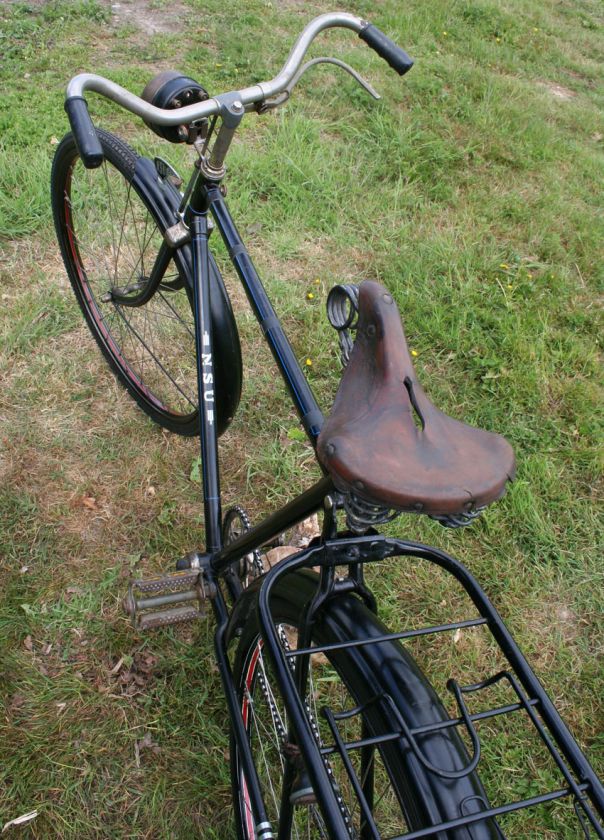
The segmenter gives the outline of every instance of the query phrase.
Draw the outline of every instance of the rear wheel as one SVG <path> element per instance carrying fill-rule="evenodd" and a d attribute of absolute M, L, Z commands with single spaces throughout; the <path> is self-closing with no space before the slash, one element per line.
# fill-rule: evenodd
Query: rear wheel
<path fill-rule="evenodd" d="M 113 370 L 141 408 L 156 422 L 172 431 L 187 435 L 197 434 L 198 426 L 195 339 L 187 268 L 179 255 L 170 253 L 164 243 L 161 219 L 153 202 L 132 185 L 138 157 L 125 143 L 107 132 L 98 130 L 105 161 L 99 169 L 86 170 L 81 162 L 72 134 L 67 135 L 57 148 L 52 171 L 52 206 L 59 243 L 69 278 L 92 333 Z"/>
<path fill-rule="evenodd" d="M 449 719 L 436 693 L 407 652 L 398 642 L 382 642 L 372 645 L 311 655 L 306 706 L 317 744 L 324 747 L 335 742 L 323 708 L 336 714 L 356 708 L 361 710 L 338 721 L 338 729 L 345 743 L 401 731 L 397 713 L 412 728 Z M 473 772 L 457 780 L 441 778 L 421 766 L 402 738 L 383 743 L 372 755 L 355 748 L 347 753 L 372 808 L 372 815 L 381 836 L 391 837 L 488 807 L 481 783 Z M 233 669 L 241 712 L 262 790 L 265 805 L 275 836 L 280 823 L 282 786 L 286 765 L 286 755 L 291 756 L 286 711 L 255 618 L 255 592 L 260 583 L 254 583 L 243 597 L 248 601 L 234 617 L 234 628 L 242 632 Z M 369 610 L 355 597 L 342 597 L 331 603 L 330 610 L 314 624 L 312 643 L 317 645 L 341 642 L 354 638 L 380 635 L 387 631 Z M 302 611 L 316 588 L 317 575 L 298 572 L 275 585 L 272 612 L 283 649 L 296 649 Z M 295 790 L 291 838 L 324 838 L 331 837 L 312 795 L 308 798 L 308 782 L 300 765 Z M 364 833 L 359 803 L 342 759 L 335 753 L 327 756 L 328 772 L 351 838 L 374 836 Z M 452 771 L 466 766 L 469 760 L 458 732 L 449 728 L 419 738 L 422 749 L 433 764 Z M 244 840 L 256 838 L 247 785 L 234 738 L 231 750 L 233 795 L 238 836 Z M 482 822 L 446 833 L 446 840 L 491 840 L 502 837 L 495 825 Z"/>

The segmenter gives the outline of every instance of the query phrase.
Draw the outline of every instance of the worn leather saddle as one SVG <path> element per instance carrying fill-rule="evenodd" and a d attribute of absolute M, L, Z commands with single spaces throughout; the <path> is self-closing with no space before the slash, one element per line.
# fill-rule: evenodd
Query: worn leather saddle
<path fill-rule="evenodd" d="M 398 311 L 391 295 L 378 283 L 366 280 L 359 287 L 359 312 L 356 339 L 330 414 L 323 426 L 318 441 L 318 457 L 340 491 L 353 493 L 369 502 L 398 510 L 420 512 L 435 516 L 456 516 L 470 513 L 489 504 L 503 495 L 507 481 L 514 479 L 515 461 L 513 449 L 502 436 L 473 427 L 448 416 L 431 403 L 417 380 Z"/>

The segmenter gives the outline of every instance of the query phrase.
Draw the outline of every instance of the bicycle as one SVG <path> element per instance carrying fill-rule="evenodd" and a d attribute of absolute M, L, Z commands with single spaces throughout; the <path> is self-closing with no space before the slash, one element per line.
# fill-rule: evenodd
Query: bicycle
<path fill-rule="evenodd" d="M 224 194 L 225 159 L 235 133 L 247 112 L 263 113 L 286 102 L 303 73 L 322 60 L 340 66 L 373 96 L 376 91 L 348 65 L 327 56 L 303 63 L 307 48 L 323 29 L 339 26 L 353 30 L 401 76 L 413 66 L 406 53 L 372 25 L 352 14 L 324 14 L 305 26 L 280 74 L 269 82 L 213 97 L 195 80 L 175 72 L 158 74 L 138 97 L 103 77 L 82 73 L 68 84 L 66 106 L 72 130 L 57 147 L 52 173 L 53 212 L 63 259 L 84 316 L 107 361 L 141 408 L 158 424 L 183 435 L 200 435 L 206 547 L 178 560 L 176 574 L 131 583 L 126 606 L 139 630 L 196 619 L 208 601 L 216 618 L 215 653 L 231 724 L 232 787 L 237 835 L 246 840 L 296 836 L 379 838 L 503 838 L 505 816 L 561 800 L 569 802 L 583 837 L 604 837 L 604 789 L 487 596 L 463 565 L 439 549 L 380 535 L 375 528 L 404 512 L 423 513 L 450 527 L 465 527 L 502 494 L 514 474 L 514 454 L 504 438 L 460 423 L 436 409 L 419 386 L 393 297 L 376 282 L 333 287 L 328 299 L 328 319 L 338 332 L 344 372 L 332 411 L 325 420 L 226 206 Z M 218 229 L 322 468 L 321 480 L 253 528 L 239 506 L 222 515 L 217 442 L 237 410 L 241 392 L 241 350 L 230 301 L 207 241 L 214 226 Z M 477 617 L 392 632 L 377 618 L 377 601 L 364 579 L 364 566 L 397 557 L 422 559 L 454 579 L 475 606 Z M 479 764 L 483 746 L 479 726 L 523 712 L 562 780 L 556 789 L 493 806 Z M 506 667 L 473 683 L 448 682 L 457 710 L 451 715 L 402 642 L 476 627 L 487 629 Z M 93 127 L 84 97 L 86 89 L 100 94 L 138 116 L 165 141 L 190 143 L 197 153 L 194 171 L 183 193 L 179 174 L 163 160 L 140 157 L 114 135 Z M 260 551 L 287 529 L 322 509 L 322 533 L 306 548 L 266 570 Z M 508 698 L 478 712 L 470 711 L 468 698 L 490 694 Z"/>

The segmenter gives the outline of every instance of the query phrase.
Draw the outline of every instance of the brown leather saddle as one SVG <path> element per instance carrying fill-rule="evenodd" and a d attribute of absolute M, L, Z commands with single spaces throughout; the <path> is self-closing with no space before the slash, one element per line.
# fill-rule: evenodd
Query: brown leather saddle
<path fill-rule="evenodd" d="M 420 512 L 435 516 L 455 516 L 470 513 L 496 500 L 504 494 L 507 481 L 515 477 L 515 461 L 513 449 L 502 436 L 469 426 L 446 415 L 430 402 L 416 377 L 397 307 L 388 291 L 378 283 L 366 280 L 359 287 L 359 315 L 355 343 L 330 414 L 323 426 L 318 441 L 318 456 L 340 491 L 353 493 L 369 502 L 398 510 Z"/>

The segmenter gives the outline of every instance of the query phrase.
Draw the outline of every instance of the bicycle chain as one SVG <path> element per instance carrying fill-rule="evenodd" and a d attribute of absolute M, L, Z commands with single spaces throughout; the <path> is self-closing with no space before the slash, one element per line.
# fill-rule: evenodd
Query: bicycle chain
<path fill-rule="evenodd" d="M 340 811 L 348 829 L 350 838 L 355 836 L 349 811 L 339 791 L 339 787 L 335 778 L 331 765 L 325 756 L 321 756 L 331 783 Z M 304 705 L 314 738 L 319 748 L 324 746 L 315 716 L 311 709 L 307 699 L 305 697 Z M 283 625 L 279 625 L 278 630 L 279 637 L 284 650 L 289 652 L 291 648 Z M 292 674 L 295 674 L 295 664 L 290 657 L 288 664 Z"/>
<path fill-rule="evenodd" d="M 260 670 L 257 678 L 265 701 L 269 709 L 275 731 L 283 747 L 287 742 L 287 733 L 283 725 L 280 713 L 274 700 L 274 695 L 269 689 L 263 670 Z M 349 837 L 354 838 L 355 836 L 349 811 L 341 795 L 331 766 L 326 757 L 322 756 L 323 762 L 330 780 L 340 811 L 348 829 Z M 251 529 L 251 522 L 244 508 L 238 504 L 228 510 L 223 521 L 233 516 L 239 517 L 243 534 Z M 308 702 L 305 697 L 304 705 L 314 738 L 320 749 L 323 745 L 317 722 Z M 259 550 L 255 550 L 249 553 L 254 571 L 253 576 L 258 576 L 264 573 L 264 567 Z M 277 629 L 278 635 L 283 649 L 287 651 L 292 650 L 285 632 L 284 626 L 280 624 Z M 227 545 L 234 540 L 226 531 L 223 535 L 224 544 Z M 295 674 L 295 663 L 291 659 L 288 663 L 291 672 Z M 247 688 L 248 700 L 253 706 L 253 700 Z"/>
<path fill-rule="evenodd" d="M 274 695 L 269 689 L 262 669 L 257 678 L 266 703 L 269 709 L 274 727 L 281 742 L 282 747 L 287 744 L 287 733 L 283 725 L 281 716 L 274 700 Z M 355 838 L 355 835 L 349 811 L 341 795 L 331 766 L 328 760 L 322 755 L 322 759 L 330 780 L 340 811 L 348 829 L 349 837 Z M 304 705 L 313 735 L 318 746 L 322 748 L 323 744 L 315 717 L 306 699 Z M 287 651 L 291 650 L 283 625 L 279 625 L 277 631 L 283 648 Z M 294 673 L 295 667 L 293 661 L 288 662 L 290 670 Z M 253 699 L 248 693 L 248 700 L 253 704 Z"/>

